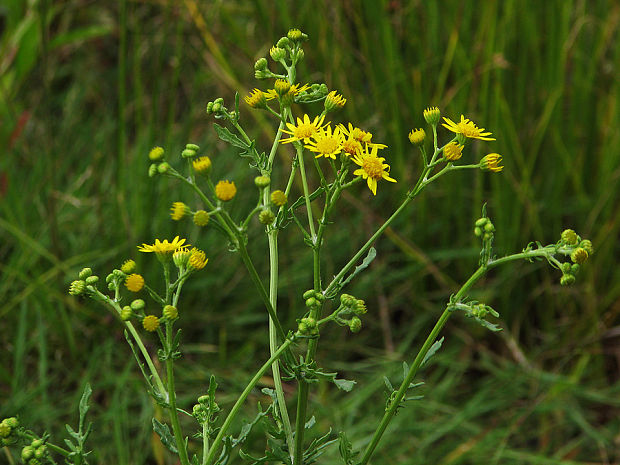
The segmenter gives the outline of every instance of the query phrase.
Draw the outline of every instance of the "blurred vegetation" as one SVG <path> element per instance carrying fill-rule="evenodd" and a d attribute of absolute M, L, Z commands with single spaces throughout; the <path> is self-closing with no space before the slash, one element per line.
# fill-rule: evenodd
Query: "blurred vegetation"
<path fill-rule="evenodd" d="M 449 297 L 475 267 L 477 252 L 472 227 L 484 201 L 496 226 L 497 254 L 521 250 L 529 241 L 555 242 L 567 226 L 593 241 L 596 252 L 573 288 L 560 288 L 558 272 L 527 263 L 492 274 L 473 296 L 494 306 L 502 316 L 503 333 L 491 335 L 457 316 L 443 331 L 446 341 L 434 364 L 423 372 L 425 401 L 407 405 L 390 427 L 394 433 L 381 444 L 373 463 L 502 464 L 618 463 L 620 459 L 620 324 L 619 230 L 620 226 L 620 3 L 611 0 L 393 1 L 170 1 L 4 0 L 0 7 L 0 357 L 0 416 L 19 413 L 24 423 L 62 439 L 62 422 L 74 422 L 81 388 L 88 379 L 94 390 L 96 430 L 91 437 L 97 463 L 162 463 L 162 451 L 149 429 L 154 409 L 115 319 L 91 302 L 70 298 L 65 291 L 75 272 L 87 264 L 101 275 L 133 256 L 151 282 L 158 282 L 157 265 L 136 253 L 136 244 L 179 234 L 208 251 L 209 268 L 186 286 L 181 312 L 186 354 L 179 366 L 180 407 L 190 408 L 213 372 L 219 379 L 221 405 L 228 407 L 256 367 L 254 361 L 266 359 L 266 315 L 238 258 L 216 232 L 170 222 L 167 208 L 178 199 L 197 207 L 197 200 L 173 181 L 148 179 L 146 153 L 156 144 L 175 154 L 189 141 L 208 148 L 217 176 L 233 178 L 242 192 L 235 207 L 240 212 L 254 197 L 253 176 L 246 163 L 218 141 L 203 106 L 220 95 L 227 101 L 265 83 L 254 81 L 252 65 L 292 26 L 310 35 L 299 77 L 302 82 L 325 82 L 349 99 L 337 119 L 352 122 L 375 133 L 374 140 L 387 143 L 396 185 L 384 186 L 370 204 L 367 189 L 343 198 L 341 220 L 327 232 L 326 271 L 336 271 L 398 203 L 421 165 L 405 134 L 422 123 L 422 109 L 433 104 L 454 120 L 462 113 L 495 134 L 497 143 L 473 145 L 474 157 L 490 149 L 505 156 L 502 175 L 456 174 L 431 187 L 376 245 L 380 256 L 350 291 L 367 302 L 370 311 L 363 331 L 353 337 L 337 327 L 326 332 L 319 350 L 320 364 L 359 382 L 347 396 L 322 384 L 310 400 L 321 429 L 345 429 L 357 448 L 365 445 L 382 413 L 382 376 L 402 377 L 401 359 L 410 359 Z M 311 285 L 311 265 L 300 239 L 286 230 L 281 237 L 281 270 L 288 270 L 281 285 L 280 312 L 290 328 L 300 313 L 302 292 Z M 243 108 L 242 123 L 265 144 L 275 127 L 263 114 Z M 251 252 L 266 271 L 265 240 L 257 225 Z M 322 460 L 335 464 L 336 448 Z M 291 155 L 285 148 L 279 152 L 285 164 Z M 260 395 L 247 404 L 249 414 Z"/>

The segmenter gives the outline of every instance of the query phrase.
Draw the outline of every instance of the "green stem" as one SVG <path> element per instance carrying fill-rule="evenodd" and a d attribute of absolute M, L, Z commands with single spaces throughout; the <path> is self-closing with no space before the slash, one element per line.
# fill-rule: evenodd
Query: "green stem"
<path fill-rule="evenodd" d="M 206 465 L 212 465 L 216 459 L 216 454 L 220 447 L 224 437 L 241 407 L 252 390 L 267 370 L 272 366 L 273 362 L 279 359 L 281 355 L 285 352 L 294 341 L 295 337 L 286 340 L 261 367 L 250 381 L 235 403 L 219 431 L 210 449 L 205 462 Z"/>
<path fill-rule="evenodd" d="M 131 322 L 127 321 L 125 324 L 129 331 L 132 335 L 139 349 L 142 354 L 160 393 L 163 398 L 168 402 L 168 396 L 167 391 L 156 369 L 148 352 L 135 328 Z"/>
<path fill-rule="evenodd" d="M 166 364 L 168 391 L 169 400 L 168 405 L 173 432 L 179 455 L 180 460 L 182 465 L 190 465 L 184 437 L 180 426 L 176 404 L 176 397 L 173 366 L 174 362 L 172 358 L 172 326 L 170 322 L 166 322 L 166 349 L 167 353 Z"/>
<path fill-rule="evenodd" d="M 209 447 L 208 426 L 209 425 L 205 422 L 202 426 L 203 449 L 202 461 L 202 465 L 206 465 L 206 461 Z"/>

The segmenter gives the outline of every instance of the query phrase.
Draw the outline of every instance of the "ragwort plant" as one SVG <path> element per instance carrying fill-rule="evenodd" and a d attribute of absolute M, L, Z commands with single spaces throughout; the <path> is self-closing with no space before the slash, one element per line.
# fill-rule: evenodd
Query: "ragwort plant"
<path fill-rule="evenodd" d="M 296 66 L 304 57 L 303 45 L 308 36 L 294 28 L 269 51 L 280 72 L 271 71 L 265 58 L 259 59 L 254 66 L 256 79 L 274 82 L 268 90 L 253 89 L 244 99 L 250 108 L 268 113 L 279 127 L 269 152 L 262 152 L 242 127 L 238 93 L 230 110 L 221 97 L 207 104 L 207 113 L 224 123 L 213 125 L 220 139 L 236 147 L 255 172 L 254 185 L 258 192 L 256 205 L 241 219 L 229 213 L 229 202 L 236 197 L 237 184 L 230 180 L 214 180 L 211 175 L 212 162 L 196 144 L 187 144 L 180 157 L 183 163 L 167 158 L 163 148 L 157 147 L 150 151 L 149 177 L 168 176 L 183 183 L 197 194 L 204 207 L 196 212 L 182 202 L 173 202 L 170 215 L 176 221 L 191 218 L 196 225 L 224 235 L 247 269 L 268 314 L 270 356 L 256 372 L 230 410 L 225 413 L 216 402 L 217 381 L 211 375 L 208 390 L 198 397 L 191 413 L 177 406 L 173 366 L 182 355 L 180 332 L 182 322 L 179 301 L 184 283 L 197 275 L 208 263 L 205 252 L 187 244 L 185 239 L 159 240 L 140 246 L 137 251 L 154 255 L 163 271 L 164 289 L 153 289 L 137 271 L 135 262 L 129 259 L 106 276 L 104 290 L 99 290 L 100 279 L 87 267 L 70 286 L 69 294 L 88 297 L 105 305 L 118 318 L 144 377 L 148 392 L 160 406 L 168 410 L 168 424 L 153 418 L 152 425 L 165 447 L 185 465 L 229 464 L 236 449 L 240 457 L 251 464 L 276 463 L 296 465 L 315 463 L 326 447 L 338 443 L 343 464 L 367 465 L 394 415 L 409 400 L 420 398 L 410 392 L 422 383 L 414 381 L 420 367 L 442 346 L 439 334 L 448 319 L 457 311 L 492 331 L 501 329 L 488 318 L 500 316 L 488 304 L 470 299 L 467 295 L 474 284 L 491 269 L 518 260 L 544 260 L 561 272 L 561 285 L 570 285 L 592 251 L 592 243 L 567 228 L 555 244 L 530 243 L 520 252 L 497 258 L 493 252 L 494 227 L 483 205 L 481 218 L 475 222 L 474 234 L 481 239 L 480 265 L 452 297 L 415 357 L 405 367 L 404 381 L 396 388 L 386 379 L 389 393 L 382 416 L 366 449 L 355 452 L 344 431 L 337 435 L 328 432 L 308 443 L 304 435 L 315 423 L 308 413 L 308 395 L 317 381 L 327 381 L 348 392 L 355 382 L 337 378 L 337 374 L 321 367 L 315 357 L 323 325 L 332 324 L 348 327 L 352 333 L 360 332 L 367 309 L 364 300 L 342 292 L 347 285 L 374 260 L 376 252 L 372 245 L 417 196 L 438 179 L 454 171 L 478 169 L 494 173 L 502 172 L 501 156 L 492 152 L 475 163 L 460 163 L 471 140 L 494 141 L 492 134 L 462 115 L 457 119 L 442 118 L 438 107 L 426 108 L 422 115 L 432 134 L 432 149 L 428 150 L 426 129 L 412 129 L 407 138 L 419 149 L 423 164 L 418 178 L 391 216 L 375 231 L 330 281 L 322 275 L 322 257 L 326 227 L 338 220 L 335 210 L 342 193 L 365 183 L 374 197 L 378 188 L 386 189 L 400 177 L 392 172 L 385 156 L 387 145 L 373 140 L 373 134 L 351 122 L 337 124 L 327 118 L 346 104 L 346 99 L 323 84 L 303 84 L 297 81 Z M 21 460 L 29 465 L 52 463 L 60 456 L 70 464 L 88 464 L 87 438 L 92 426 L 84 424 L 91 389 L 87 386 L 80 403 L 78 432 L 66 425 L 72 440 L 65 440 L 67 448 L 53 444 L 48 434 L 39 435 L 20 425 L 17 417 L 5 418 L 0 424 L 0 445 L 21 447 Z M 313 280 L 302 297 L 296 328 L 284 328 L 278 316 L 278 233 L 289 226 L 298 229 L 313 259 Z M 235 434 L 230 428 L 246 399 L 269 369 L 273 373 L 274 389 L 262 389 L 272 400 L 266 410 L 260 407 L 256 417 Z M 267 237 L 270 269 L 266 288 L 247 249 L 249 228 L 262 227 Z M 253 457 L 242 448 L 254 425 L 268 421 L 264 456 Z M 292 155 L 286 180 L 272 179 L 278 148 Z M 297 388 L 295 410 L 290 412 L 281 380 L 295 380 Z M 179 415 L 193 416 L 196 428 L 190 440 L 180 427 Z M 155 334 L 161 345 L 156 354 L 149 353 L 142 339 L 150 333 Z M 324 109 L 318 116 L 296 111 L 312 102 L 324 102 Z M 190 457 L 188 451 L 189 440 L 199 442 L 201 453 Z M 315 170 L 319 186 L 310 188 L 307 171 Z M 452 137 L 439 144 L 438 131 L 443 126 Z M 144 289 L 153 302 L 130 297 Z M 300 177 L 302 192 L 293 192 L 295 178 Z M 163 367 L 161 373 L 152 358 L 155 354 Z M 239 182 L 239 188 L 249 189 L 248 182 Z M 159 308 L 157 315 L 146 309 Z M 316 207 L 322 214 L 315 218 Z"/>

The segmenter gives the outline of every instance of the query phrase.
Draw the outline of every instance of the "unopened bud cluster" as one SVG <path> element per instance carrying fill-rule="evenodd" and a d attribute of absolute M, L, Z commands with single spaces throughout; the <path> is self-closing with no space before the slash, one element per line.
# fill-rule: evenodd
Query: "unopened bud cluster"
<path fill-rule="evenodd" d="M 38 465 L 47 462 L 48 451 L 47 447 L 42 439 L 34 439 L 31 444 L 24 447 L 21 452 L 21 458 L 24 464 L 31 465 Z"/>
<path fill-rule="evenodd" d="M 580 270 L 581 265 L 586 261 L 593 252 L 593 247 L 591 241 L 587 239 L 582 239 L 573 229 L 566 229 L 561 234 L 559 245 L 569 247 L 570 253 L 570 258 L 571 262 L 566 262 L 562 263 L 560 268 L 562 272 L 562 276 L 559 283 L 564 286 L 573 284 Z"/>
<path fill-rule="evenodd" d="M 340 307 L 336 312 L 335 321 L 342 326 L 348 326 L 353 333 L 356 333 L 360 331 L 362 327 L 362 322 L 359 317 L 367 312 L 367 309 L 364 300 L 358 299 L 349 294 L 342 294 L 340 297 Z"/>
<path fill-rule="evenodd" d="M 92 274 L 91 268 L 83 268 L 78 274 L 78 279 L 73 281 L 70 285 L 69 290 L 69 294 L 76 296 L 83 295 L 87 295 L 91 294 L 96 291 L 96 284 L 99 280 L 99 277 Z"/>
<path fill-rule="evenodd" d="M 483 217 L 478 219 L 475 223 L 474 233 L 477 237 L 481 237 L 485 241 L 492 239 L 495 231 L 495 227 L 488 217 Z"/>
<path fill-rule="evenodd" d="M 0 447 L 7 446 L 14 444 L 18 440 L 17 430 L 19 426 L 19 420 L 15 417 L 9 417 L 3 419 L 0 423 Z"/>

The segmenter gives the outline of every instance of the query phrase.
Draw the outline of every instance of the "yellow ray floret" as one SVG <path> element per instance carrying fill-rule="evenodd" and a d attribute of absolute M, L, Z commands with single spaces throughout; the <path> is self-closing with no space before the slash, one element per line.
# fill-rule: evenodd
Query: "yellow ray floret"
<path fill-rule="evenodd" d="M 461 134 L 465 137 L 488 141 L 493 141 L 497 139 L 493 138 L 490 138 L 491 132 L 485 132 L 485 128 L 478 128 L 475 123 L 461 115 L 460 121 L 457 124 L 448 118 L 442 118 L 447 122 L 441 124 L 445 127 L 456 134 Z"/>
<path fill-rule="evenodd" d="M 310 142 L 310 138 L 321 130 L 327 123 L 323 124 L 325 116 L 315 117 L 312 122 L 306 113 L 301 120 L 298 116 L 297 121 L 297 126 L 291 123 L 287 123 L 288 130 L 282 128 L 282 132 L 291 135 L 291 137 L 279 140 L 282 143 L 289 143 L 295 141 L 302 141 L 306 143 Z"/>
<path fill-rule="evenodd" d="M 159 241 L 159 239 L 156 239 L 154 244 L 151 245 L 147 244 L 142 244 L 142 246 L 138 246 L 139 251 L 144 252 L 154 252 L 158 254 L 171 254 L 176 250 L 184 245 L 186 239 L 179 239 L 179 236 L 176 236 L 170 243 L 167 239 L 163 241 Z"/>
<path fill-rule="evenodd" d="M 311 151 L 315 152 L 317 158 L 322 157 L 335 159 L 337 155 L 341 153 L 342 151 L 344 141 L 344 136 L 338 127 L 333 130 L 329 125 L 314 135 L 312 139 L 305 147 Z"/>
<path fill-rule="evenodd" d="M 384 163 L 385 159 L 377 156 L 378 146 L 372 146 L 370 154 L 368 152 L 368 145 L 364 150 L 360 150 L 352 160 L 361 167 L 352 173 L 356 176 L 362 176 L 362 178 L 367 180 L 367 184 L 373 195 L 376 195 L 377 181 L 383 179 L 390 182 L 395 182 L 397 181 L 389 176 L 390 166 Z"/>

